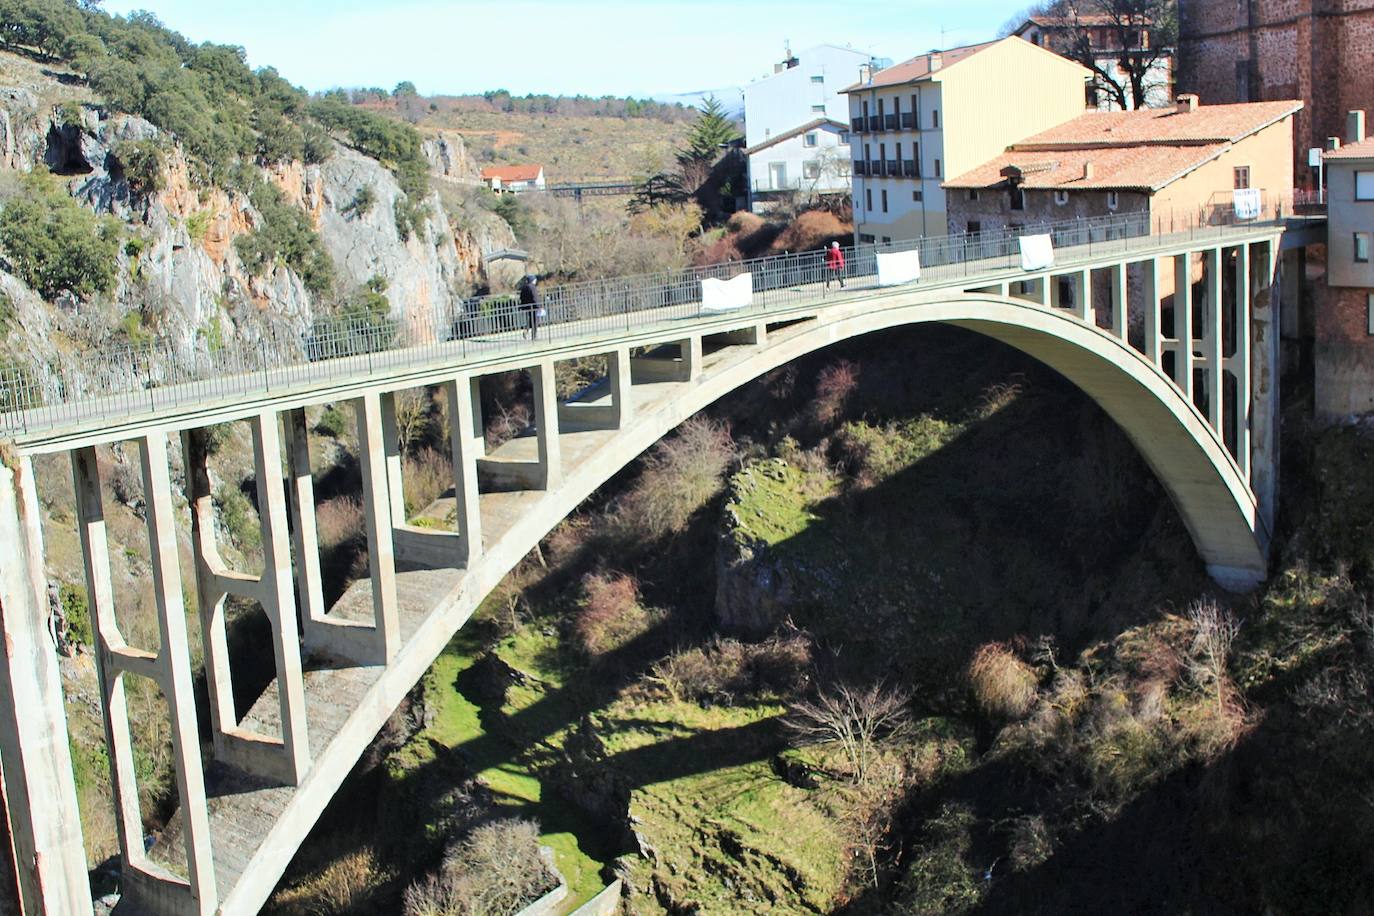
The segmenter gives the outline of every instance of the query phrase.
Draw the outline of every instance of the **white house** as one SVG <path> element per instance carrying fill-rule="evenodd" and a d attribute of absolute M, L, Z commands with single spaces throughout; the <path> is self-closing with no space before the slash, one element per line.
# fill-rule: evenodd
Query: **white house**
<path fill-rule="evenodd" d="M 818 179 L 807 177 L 810 171 L 821 177 L 823 190 L 842 189 L 848 185 L 847 168 L 841 181 L 834 182 L 833 173 L 839 171 L 826 163 L 837 154 L 824 152 L 838 146 L 840 159 L 848 157 L 848 102 L 839 90 L 851 83 L 860 66 L 876 63 L 868 52 L 825 43 L 789 56 L 774 67 L 774 72 L 743 87 L 745 114 L 745 141 L 749 159 L 751 190 L 756 193 L 774 190 L 808 188 Z M 817 165 L 807 167 L 806 162 L 821 160 Z"/>
<path fill-rule="evenodd" d="M 1171 50 L 1153 45 L 1153 22 L 1146 17 L 1132 17 L 1121 20 L 1102 14 L 1083 14 L 1070 16 L 1036 15 L 1026 20 L 1013 34 L 1037 45 L 1071 57 L 1077 42 L 1085 41 L 1093 54 L 1094 72 L 1087 88 L 1087 107 L 1108 111 L 1121 108 L 1114 94 L 1106 88 L 1108 78 L 1114 85 L 1128 89 L 1127 108 L 1134 108 L 1133 100 L 1129 96 L 1131 80 L 1119 61 L 1125 56 L 1148 62 L 1144 69 L 1145 107 L 1172 108 L 1173 56 Z"/>
<path fill-rule="evenodd" d="M 546 186 L 544 172 L 541 165 L 516 165 L 512 166 L 491 166 L 483 168 L 480 177 L 482 182 L 495 191 L 517 192 L 531 190 L 543 190 Z"/>
<path fill-rule="evenodd" d="M 818 118 L 778 134 L 747 150 L 751 196 L 781 191 L 799 191 L 805 193 L 822 193 L 849 192 L 851 173 L 848 123 L 823 118 Z"/>

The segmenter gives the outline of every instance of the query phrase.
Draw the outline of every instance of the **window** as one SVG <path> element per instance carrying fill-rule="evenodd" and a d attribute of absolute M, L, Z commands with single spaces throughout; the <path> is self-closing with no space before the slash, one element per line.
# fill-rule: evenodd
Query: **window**
<path fill-rule="evenodd" d="M 934 158 L 934 177 L 941 177 L 941 160 L 938 158 Z"/>
<path fill-rule="evenodd" d="M 1119 205 L 1119 199 L 1118 192 L 1110 191 L 1107 194 L 1107 208 L 1112 211 L 1115 211 Z"/>
<path fill-rule="evenodd" d="M 820 162 L 813 160 L 803 162 L 803 177 L 809 179 L 816 179 L 820 177 Z"/>
<path fill-rule="evenodd" d="M 1354 176 L 1354 195 L 1356 200 L 1374 200 L 1374 171 L 1355 171 Z"/>
<path fill-rule="evenodd" d="M 818 133 L 813 131 L 814 132 L 809 132 L 804 135 L 804 146 L 810 148 L 816 147 L 818 144 Z"/>
<path fill-rule="evenodd" d="M 850 132 L 846 130 L 841 130 L 838 134 L 838 141 L 839 145 L 849 145 L 850 141 Z"/>
<path fill-rule="evenodd" d="M 920 190 L 914 190 L 912 193 L 913 202 L 923 202 L 923 192 Z"/>
<path fill-rule="evenodd" d="M 887 244 L 891 244 L 891 238 L 884 235 L 881 239 L 882 243 Z"/>
<path fill-rule="evenodd" d="M 867 187 L 865 190 L 865 209 L 870 212 L 873 210 L 872 189 Z"/>
<path fill-rule="evenodd" d="M 824 75 L 812 75 L 810 78 L 810 82 L 820 84 L 824 82 Z"/>
<path fill-rule="evenodd" d="M 1250 168 L 1247 166 L 1238 166 L 1233 169 L 1233 185 L 1236 190 L 1247 189 L 1250 187 Z"/>
<path fill-rule="evenodd" d="M 1011 189 L 1009 193 L 1009 209 L 1014 210 L 1025 210 L 1025 204 L 1024 189 L 1017 187 Z"/>
<path fill-rule="evenodd" d="M 886 160 L 886 147 L 885 143 L 879 143 L 879 160 Z"/>
<path fill-rule="evenodd" d="M 1354 261 L 1358 263 L 1368 263 L 1370 260 L 1370 246 L 1371 236 L 1369 232 L 1354 232 Z"/>
<path fill-rule="evenodd" d="M 933 109 L 931 113 L 932 117 L 932 129 L 939 129 L 940 125 L 939 109 Z"/>
<path fill-rule="evenodd" d="M 859 239 L 861 244 L 873 244 L 876 238 L 871 234 L 861 233 Z"/>
<path fill-rule="evenodd" d="M 881 209 L 884 213 L 888 212 L 888 191 L 884 188 L 881 192 Z"/>
<path fill-rule="evenodd" d="M 976 189 L 969 189 L 967 192 L 967 199 L 971 201 L 975 201 L 979 200 L 979 191 Z"/>
<path fill-rule="evenodd" d="M 1056 190 L 1054 193 L 1054 201 L 1056 205 L 1063 206 L 1067 204 L 1068 200 L 1068 192 L 1064 190 Z"/>
<path fill-rule="evenodd" d="M 814 113 L 823 113 L 827 110 L 825 104 L 821 103 L 822 104 L 813 104 L 811 107 L 811 111 Z"/>

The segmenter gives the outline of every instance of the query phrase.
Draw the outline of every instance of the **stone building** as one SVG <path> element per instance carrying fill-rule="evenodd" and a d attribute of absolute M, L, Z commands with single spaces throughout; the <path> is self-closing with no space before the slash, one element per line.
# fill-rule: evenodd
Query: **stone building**
<path fill-rule="evenodd" d="M 1180 29 L 1176 80 L 1178 91 L 1196 93 L 1207 104 L 1300 98 L 1306 105 L 1297 117 L 1294 141 L 1300 184 L 1313 180 L 1306 163 L 1306 149 L 1323 147 L 1326 137 L 1341 136 L 1346 111 L 1374 107 L 1374 0 L 1179 0 Z"/>
<path fill-rule="evenodd" d="M 1317 286 L 1314 337 L 1315 406 L 1319 415 L 1332 419 L 1374 411 L 1374 190 L 1374 140 L 1365 138 L 1365 114 L 1361 109 L 1348 113 L 1347 144 L 1324 154 L 1327 179 L 1328 229 L 1326 284 Z"/>

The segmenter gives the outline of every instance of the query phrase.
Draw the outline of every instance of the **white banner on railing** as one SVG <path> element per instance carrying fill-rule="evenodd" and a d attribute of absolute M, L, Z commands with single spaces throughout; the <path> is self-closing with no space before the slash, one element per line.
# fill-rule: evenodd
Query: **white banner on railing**
<path fill-rule="evenodd" d="M 1233 194 L 1233 202 L 1236 219 L 1254 219 L 1259 216 L 1262 208 L 1261 190 L 1257 188 L 1247 188 L 1245 189 L 1234 189 Z"/>
<path fill-rule="evenodd" d="M 905 252 L 881 253 L 876 254 L 878 281 L 879 286 L 900 285 L 918 280 L 920 276 L 920 268 L 919 249 Z"/>
<path fill-rule="evenodd" d="M 752 304 L 752 273 L 743 273 L 729 280 L 705 279 L 701 280 L 702 294 L 702 309 L 710 311 L 724 311 L 746 307 Z"/>
<path fill-rule="evenodd" d="M 1054 266 L 1054 254 L 1052 238 L 1051 234 L 1039 234 L 1037 235 L 1024 235 L 1019 238 L 1022 269 L 1028 271 L 1040 270 Z"/>

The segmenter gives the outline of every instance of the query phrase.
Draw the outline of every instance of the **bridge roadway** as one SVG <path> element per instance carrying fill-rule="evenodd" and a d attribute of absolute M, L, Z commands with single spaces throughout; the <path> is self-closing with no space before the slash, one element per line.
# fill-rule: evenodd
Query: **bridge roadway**
<path fill-rule="evenodd" d="M 72 452 L 120 819 L 125 893 L 117 913 L 254 913 L 261 907 L 324 807 L 393 710 L 492 588 L 550 529 L 629 461 L 689 416 L 763 372 L 844 338 L 920 321 L 953 323 L 1006 341 L 1065 373 L 1120 422 L 1172 495 L 1210 569 L 1242 587 L 1262 576 L 1275 481 L 1277 301 L 1281 224 L 1261 224 L 1128 239 L 1059 250 L 1054 268 L 1029 275 L 1004 257 L 927 269 L 919 283 L 892 288 L 857 282 L 842 293 L 803 283 L 745 309 L 714 314 L 665 308 L 545 326 L 536 342 L 512 332 L 247 374 L 83 403 L 57 417 L 32 411 L 0 474 L 0 537 L 12 536 L 22 549 L 0 580 L 0 601 L 44 615 L 31 454 Z M 47 912 L 89 913 L 61 704 L 41 626 L 11 633 L 23 642 L 0 686 L 28 708 L 0 710 L 0 728 L 20 860 L 35 862 L 25 893 L 58 904 Z M 322 606 L 303 407 L 345 399 L 357 406 L 370 567 L 327 612 Z M 128 439 L 140 441 L 161 636 L 156 655 L 125 646 L 113 616 L 94 445 Z M 225 569 L 216 552 L 201 430 L 214 423 L 245 419 L 253 425 L 266 566 L 259 576 Z M 454 420 L 455 488 L 430 514 L 457 518 L 457 532 L 432 531 L 406 524 L 392 398 L 399 389 L 443 384 Z M 181 808 L 163 838 L 145 855 L 120 680 L 124 673 L 154 677 L 169 698 Z M 172 432 L 183 433 L 214 742 L 204 767 L 192 693 L 165 447 Z M 227 593 L 255 597 L 271 620 L 278 677 L 240 722 L 234 720 L 221 610 Z M 486 455 L 474 383 L 480 375 L 516 369 L 532 372 L 536 413 L 533 429 Z M 1161 266 L 1172 258 L 1182 280 L 1203 264 L 1204 336 L 1197 341 L 1163 336 Z M 553 360 L 605 353 L 611 376 L 586 396 L 559 405 L 553 392 Z M 1219 368 L 1235 375 L 1250 416 L 1225 427 L 1221 398 L 1198 398 L 1193 368 L 1209 393 Z M 1140 349 L 1127 340 L 1127 270 L 1144 266 L 1144 338 Z M 1095 269 L 1109 272 L 1112 293 L 1101 323 L 1088 301 Z M 1227 314 L 1234 326 L 1252 329 L 1225 355 L 1221 333 Z M 1070 308 L 1054 307 L 1060 276 L 1077 285 Z M 1232 312 L 1223 311 L 1223 272 L 1233 270 Z M 1187 317 L 1192 294 L 1184 291 L 1172 304 Z M 14 762 L 29 781 L 8 780 Z"/>

